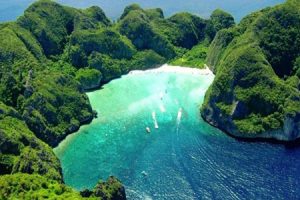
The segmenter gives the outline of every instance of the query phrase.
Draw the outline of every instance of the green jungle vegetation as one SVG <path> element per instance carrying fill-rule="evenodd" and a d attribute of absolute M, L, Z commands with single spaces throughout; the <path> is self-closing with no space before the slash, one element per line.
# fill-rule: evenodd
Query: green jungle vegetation
<path fill-rule="evenodd" d="M 212 42 L 209 48 L 206 61 L 216 74 L 215 80 L 207 92 L 201 110 L 202 115 L 207 121 L 233 135 L 249 137 L 260 137 L 260 135 L 267 132 L 273 137 L 278 138 L 275 135 L 279 133 L 286 140 L 293 140 L 297 138 L 300 132 L 300 94 L 299 89 L 300 83 L 299 79 L 300 44 L 300 2 L 297 0 L 287 0 L 285 3 L 271 8 L 267 8 L 249 15 L 242 20 L 239 25 L 226 29 L 220 30 Z"/>
<path fill-rule="evenodd" d="M 209 48 L 209 44 L 203 42 L 195 46 L 190 50 L 189 50 L 181 56 L 172 60 L 170 63 L 171 64 L 177 66 L 182 66 L 196 68 L 200 68 L 200 69 L 204 68 L 205 62 L 207 55 L 208 50 Z"/>
<path fill-rule="evenodd" d="M 188 13 L 179 13 L 169 18 L 165 18 L 162 9 L 143 9 L 138 5 L 134 4 L 125 8 L 124 12 L 118 21 L 113 23 L 106 16 L 102 9 L 96 6 L 85 9 L 77 9 L 61 5 L 53 1 L 47 0 L 39 0 L 31 5 L 15 22 L 0 23 L 0 195 L 0 199 L 41 199 L 45 198 L 56 199 L 126 199 L 124 187 L 116 178 L 110 177 L 106 182 L 100 181 L 93 190 L 86 190 L 78 192 L 64 185 L 60 163 L 51 149 L 69 134 L 77 130 L 82 124 L 90 122 L 96 114 L 92 109 L 85 91 L 97 88 L 115 78 L 127 73 L 131 70 L 153 68 L 167 62 L 182 63 L 189 66 L 202 67 L 209 45 L 219 30 L 234 26 L 234 21 L 232 16 L 220 10 L 214 12 L 211 19 L 204 19 Z M 272 47 L 265 44 L 265 48 L 271 52 Z M 295 84 L 295 79 L 289 81 Z M 300 63 L 299 58 L 296 65 Z"/>

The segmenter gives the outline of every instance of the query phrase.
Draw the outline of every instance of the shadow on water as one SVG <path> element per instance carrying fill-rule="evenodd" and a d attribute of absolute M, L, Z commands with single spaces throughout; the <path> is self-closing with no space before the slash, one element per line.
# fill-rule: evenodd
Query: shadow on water
<path fill-rule="evenodd" d="M 298 138 L 292 141 L 280 141 L 273 138 L 246 138 L 238 137 L 228 133 L 229 132 L 225 132 L 227 135 L 231 137 L 240 142 L 253 143 L 268 143 L 276 145 L 281 145 L 285 147 L 287 149 L 293 150 L 295 149 L 299 149 L 300 147 L 300 138 Z"/>
<path fill-rule="evenodd" d="M 282 141 L 272 138 L 264 138 L 260 137 L 256 138 L 247 138 L 236 136 L 223 129 L 219 129 L 223 132 L 230 137 L 234 138 L 236 141 L 248 143 L 267 143 L 277 145 L 281 145 L 285 147 L 287 149 L 293 150 L 294 149 L 299 149 L 300 147 L 300 138 L 294 139 L 296 140 L 288 141 Z M 219 128 L 207 122 L 206 123 L 213 127 L 217 128 Z M 206 121 L 201 115 L 200 117 L 205 121 Z"/>

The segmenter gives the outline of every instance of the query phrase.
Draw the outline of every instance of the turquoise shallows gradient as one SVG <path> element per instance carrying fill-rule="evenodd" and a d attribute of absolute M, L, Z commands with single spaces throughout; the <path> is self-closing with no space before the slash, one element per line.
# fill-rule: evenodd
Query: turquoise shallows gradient
<path fill-rule="evenodd" d="M 264 143 L 249 143 L 237 141 L 205 123 L 200 117 L 199 108 L 204 96 L 205 92 L 213 80 L 213 75 L 202 75 L 190 73 L 179 73 L 147 71 L 139 74 L 130 74 L 109 83 L 100 90 L 88 93 L 92 106 L 98 113 L 98 118 L 88 125 L 82 127 L 78 132 L 67 137 L 55 150 L 62 163 L 64 177 L 67 184 L 79 190 L 86 188 L 92 188 L 100 178 L 105 179 L 110 175 L 116 175 L 125 185 L 128 199 L 240 199 L 299 199 L 300 189 L 299 184 L 300 154 L 298 149 L 287 149 L 283 146 Z M 155 130 L 153 116 L 155 115 L 159 128 Z M 145 129 L 148 125 L 152 133 L 147 133 Z"/>

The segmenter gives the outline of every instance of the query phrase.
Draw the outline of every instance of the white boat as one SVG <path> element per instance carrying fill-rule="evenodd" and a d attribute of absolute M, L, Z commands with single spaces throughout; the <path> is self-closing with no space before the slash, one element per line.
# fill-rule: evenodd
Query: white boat
<path fill-rule="evenodd" d="M 149 127 L 146 127 L 146 129 L 147 133 L 151 133 L 151 131 Z"/>
<path fill-rule="evenodd" d="M 178 111 L 177 119 L 177 123 L 179 123 L 181 119 L 182 115 L 182 109 L 181 107 Z"/>
<path fill-rule="evenodd" d="M 149 176 L 147 175 L 149 174 L 144 171 L 141 172 L 141 173 L 144 177 L 147 176 Z"/>

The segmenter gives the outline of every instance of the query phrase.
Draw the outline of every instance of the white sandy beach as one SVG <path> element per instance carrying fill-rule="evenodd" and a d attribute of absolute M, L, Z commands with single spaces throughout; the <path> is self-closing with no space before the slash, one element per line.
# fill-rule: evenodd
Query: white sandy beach
<path fill-rule="evenodd" d="M 161 72 L 176 73 L 194 74 L 197 75 L 209 75 L 213 74 L 211 70 L 205 64 L 205 69 L 200 69 L 188 67 L 180 66 L 174 66 L 167 64 L 165 64 L 160 67 L 152 69 L 146 70 L 148 74 L 150 72 L 157 73 Z M 146 71 L 140 70 L 135 70 L 128 73 L 131 74 L 138 74 L 143 73 Z"/>

